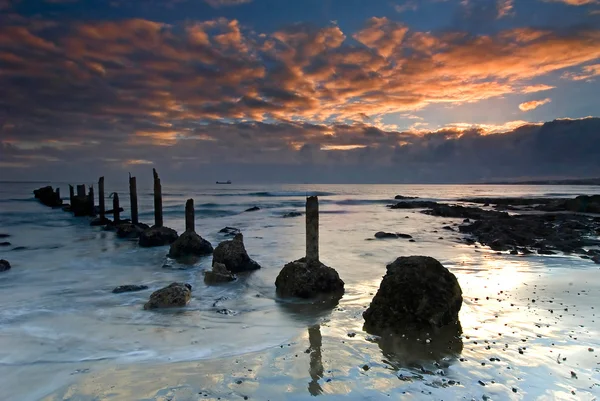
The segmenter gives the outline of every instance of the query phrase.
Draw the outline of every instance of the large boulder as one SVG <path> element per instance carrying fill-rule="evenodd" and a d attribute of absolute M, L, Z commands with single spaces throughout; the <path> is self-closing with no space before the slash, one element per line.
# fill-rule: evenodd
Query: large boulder
<path fill-rule="evenodd" d="M 55 192 L 52 186 L 47 186 L 34 190 L 34 198 L 39 199 L 42 204 L 51 207 L 57 207 L 62 206 L 62 200 L 57 192 Z"/>
<path fill-rule="evenodd" d="M 323 264 L 319 261 L 310 263 L 307 262 L 306 258 L 302 258 L 285 265 L 276 279 L 275 285 L 278 295 L 285 297 L 311 298 L 315 298 L 323 296 L 330 296 L 340 298 L 344 292 L 344 283 L 340 278 L 336 270 Z"/>
<path fill-rule="evenodd" d="M 174 282 L 168 286 L 158 290 L 152 293 L 148 302 L 144 305 L 144 309 L 147 310 L 160 308 L 183 307 L 187 305 L 191 298 L 191 292 L 192 288 L 190 284 Z"/>
<path fill-rule="evenodd" d="M 1 259 L 0 262 L 0 272 L 3 272 L 8 270 L 11 269 L 11 265 L 10 264 L 7 260 Z"/>
<path fill-rule="evenodd" d="M 214 263 L 211 271 L 204 272 L 204 282 L 208 285 L 212 285 L 229 282 L 236 280 L 236 276 L 228 270 L 224 264 L 220 263 Z"/>
<path fill-rule="evenodd" d="M 210 242 L 204 239 L 196 233 L 192 231 L 187 231 L 177 238 L 177 239 L 171 246 L 168 256 L 172 258 L 179 258 L 189 256 L 201 256 L 208 255 L 213 253 L 213 248 Z"/>
<path fill-rule="evenodd" d="M 435 329 L 450 324 L 458 322 L 458 316 L 462 303 L 462 291 L 456 277 L 434 258 L 423 256 L 411 256 L 409 257 L 400 257 L 387 266 L 387 272 L 382 281 L 379 289 L 368 308 L 363 314 L 366 330 L 375 333 L 387 331 L 401 332 L 410 327 L 418 329 Z"/>
<path fill-rule="evenodd" d="M 260 269 L 260 265 L 249 257 L 245 248 L 243 241 L 243 235 L 239 233 L 234 236 L 234 239 L 221 242 L 214 251 L 212 264 L 223 263 L 230 272 L 235 273 Z"/>
<path fill-rule="evenodd" d="M 135 224 L 130 222 L 122 223 L 116 226 L 116 234 L 118 238 L 127 239 L 135 239 L 140 237 L 143 232 L 149 229 L 149 226 L 143 223 L 139 223 Z"/>
<path fill-rule="evenodd" d="M 153 247 L 160 246 L 169 245 L 176 241 L 178 237 L 177 231 L 167 227 L 157 227 L 155 226 L 151 228 L 142 232 L 139 237 L 139 245 L 142 247 Z"/>

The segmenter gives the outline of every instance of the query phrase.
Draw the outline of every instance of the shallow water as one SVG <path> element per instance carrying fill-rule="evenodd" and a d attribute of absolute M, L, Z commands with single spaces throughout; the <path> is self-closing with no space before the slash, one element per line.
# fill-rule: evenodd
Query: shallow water
<path fill-rule="evenodd" d="M 211 257 L 183 266 L 166 258 L 167 248 L 139 249 L 135 242 L 115 239 L 114 234 L 89 225 L 89 220 L 44 207 L 32 199 L 33 184 L 0 184 L 0 233 L 10 233 L 11 246 L 0 248 L 0 257 L 9 260 L 14 268 L 0 276 L 0 400 L 125 400 L 268 399 L 307 399 L 318 394 L 332 400 L 352 395 L 355 399 L 483 399 L 592 399 L 600 394 L 599 325 L 594 319 L 600 288 L 600 270 L 592 262 L 573 256 L 504 256 L 460 243 L 458 234 L 441 228 L 461 221 L 424 215 L 415 210 L 387 210 L 395 194 L 445 201 L 472 196 L 570 196 L 597 193 L 597 187 L 546 186 L 287 185 L 273 186 L 164 186 L 165 225 L 182 232 L 184 201 L 191 196 L 196 202 L 196 231 L 215 245 L 225 237 L 217 231 L 228 225 L 242 229 L 249 254 L 264 267 L 225 286 L 205 287 L 202 272 L 210 267 Z M 376 292 L 387 263 L 407 254 L 435 256 L 457 276 L 463 290 L 464 301 L 460 316 L 463 334 L 449 349 L 444 334 L 427 333 L 394 343 L 362 332 L 362 312 Z M 275 297 L 274 280 L 282 266 L 304 254 L 304 218 L 281 218 L 286 212 L 303 209 L 305 195 L 319 194 L 321 214 L 321 261 L 335 268 L 346 283 L 346 294 L 335 309 L 316 311 L 311 307 L 283 302 Z M 142 306 L 152 291 L 174 281 L 188 281 L 194 288 L 192 301 L 185 309 L 156 312 L 142 311 Z M 153 219 L 151 189 L 140 182 L 140 219 L 149 223 Z M 415 240 L 371 240 L 377 230 L 411 234 Z M 112 288 L 125 284 L 147 284 L 151 289 L 137 293 L 111 294 Z M 107 191 L 118 191 L 127 215 L 126 187 L 106 182 Z M 255 204 L 261 211 L 242 212 Z M 68 186 L 59 184 L 62 194 L 68 194 Z"/>

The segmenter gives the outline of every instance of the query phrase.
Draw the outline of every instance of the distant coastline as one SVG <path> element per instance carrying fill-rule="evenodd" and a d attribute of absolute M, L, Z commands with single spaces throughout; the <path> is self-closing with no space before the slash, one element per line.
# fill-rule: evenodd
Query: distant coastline
<path fill-rule="evenodd" d="M 600 185 L 600 178 L 589 178 L 587 179 L 552 179 L 540 180 L 518 181 L 506 181 L 490 182 L 478 183 L 484 185 Z"/>

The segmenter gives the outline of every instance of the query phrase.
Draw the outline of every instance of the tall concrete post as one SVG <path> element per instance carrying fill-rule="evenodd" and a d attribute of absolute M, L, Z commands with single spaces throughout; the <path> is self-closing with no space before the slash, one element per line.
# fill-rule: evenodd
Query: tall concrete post
<path fill-rule="evenodd" d="M 139 224 L 138 211 L 137 190 L 136 177 L 131 177 L 131 174 L 129 174 L 129 182 L 130 198 L 131 216 L 131 220 L 133 224 Z"/>
<path fill-rule="evenodd" d="M 69 184 L 69 193 L 70 197 L 69 199 L 70 201 L 70 205 L 73 205 L 73 200 L 75 196 L 74 193 L 74 188 L 73 186 Z"/>
<path fill-rule="evenodd" d="M 318 198 L 319 197 L 313 196 L 307 198 L 306 203 L 306 257 L 307 263 L 315 262 L 319 262 L 319 221 Z"/>
<path fill-rule="evenodd" d="M 89 189 L 88 200 L 88 204 L 89 216 L 94 216 L 96 215 L 95 210 L 95 199 L 94 194 L 93 185 L 90 185 Z"/>
<path fill-rule="evenodd" d="M 98 183 L 98 187 L 99 195 L 98 193 L 99 201 L 99 216 L 102 221 L 106 220 L 105 219 L 105 204 L 104 183 L 104 177 L 100 177 Z"/>
<path fill-rule="evenodd" d="M 154 195 L 155 227 L 163 227 L 162 201 L 162 192 L 160 180 L 157 173 L 155 169 L 153 169 L 154 183 Z"/>
<path fill-rule="evenodd" d="M 80 184 L 82 185 L 77 185 L 77 196 L 80 197 L 84 197 L 86 196 L 85 185 L 86 184 Z"/>
<path fill-rule="evenodd" d="M 195 232 L 195 218 L 194 203 L 193 199 L 189 199 L 186 201 L 185 210 L 185 228 L 186 232 Z"/>
<path fill-rule="evenodd" d="M 120 212 L 119 197 L 117 192 L 113 193 L 113 217 L 114 223 L 118 223 L 120 220 Z"/>

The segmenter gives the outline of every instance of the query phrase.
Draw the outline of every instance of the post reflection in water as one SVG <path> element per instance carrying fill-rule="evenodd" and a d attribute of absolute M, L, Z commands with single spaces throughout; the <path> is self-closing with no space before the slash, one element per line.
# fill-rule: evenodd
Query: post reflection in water
<path fill-rule="evenodd" d="M 318 381 L 323 378 L 324 372 L 322 361 L 321 347 L 322 345 L 322 336 L 320 330 L 320 325 L 315 325 L 308 328 L 309 341 L 310 345 L 310 362 L 309 373 L 312 379 L 308 385 L 308 391 L 313 396 L 321 395 L 323 391 Z"/>

